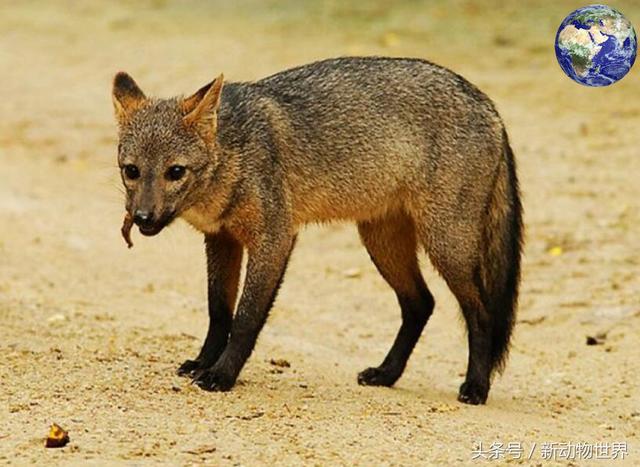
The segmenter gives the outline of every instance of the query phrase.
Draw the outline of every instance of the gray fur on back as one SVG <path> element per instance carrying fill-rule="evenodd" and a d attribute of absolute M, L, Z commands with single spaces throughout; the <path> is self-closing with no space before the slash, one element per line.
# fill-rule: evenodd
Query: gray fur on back
<path fill-rule="evenodd" d="M 491 101 L 473 85 L 452 71 L 423 60 L 399 58 L 353 57 L 326 60 L 284 71 L 253 83 L 230 83 L 223 89 L 218 140 L 245 152 L 271 147 L 271 157 L 277 157 L 289 182 L 291 202 L 301 209 L 297 221 L 327 220 L 332 217 L 357 219 L 370 214 L 373 207 L 384 213 L 398 199 L 418 189 L 423 195 L 445 183 L 452 196 L 468 196 L 468 184 L 482 184 L 484 175 L 488 185 L 502 151 L 502 123 Z M 476 188 L 486 197 L 489 186 Z"/>

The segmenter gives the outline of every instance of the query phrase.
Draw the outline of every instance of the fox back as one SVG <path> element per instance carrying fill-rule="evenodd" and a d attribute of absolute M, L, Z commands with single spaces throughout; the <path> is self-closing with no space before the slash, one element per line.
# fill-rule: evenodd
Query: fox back
<path fill-rule="evenodd" d="M 476 88 L 453 72 L 424 61 L 411 59 L 354 58 L 325 61 L 289 70 L 251 84 L 228 84 L 223 91 L 220 112 L 220 144 L 239 145 L 249 152 L 277 154 L 287 186 L 296 222 L 321 221 L 335 219 L 362 219 L 375 217 L 395 203 L 412 196 L 413 191 L 448 189 L 450 196 L 457 196 L 468 184 L 492 183 L 484 179 L 496 166 L 502 146 L 502 124 L 490 100 Z M 255 161 L 248 157 L 248 165 L 242 168 L 245 173 Z"/>

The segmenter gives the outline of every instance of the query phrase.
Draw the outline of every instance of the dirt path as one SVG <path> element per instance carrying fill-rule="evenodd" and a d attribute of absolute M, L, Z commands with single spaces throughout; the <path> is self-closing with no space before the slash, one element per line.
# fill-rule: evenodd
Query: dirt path
<path fill-rule="evenodd" d="M 320 4 L 239 2 L 239 6 L 200 6 L 151 1 L 134 10 L 131 3 L 76 2 L 69 6 L 21 2 L 0 4 L 0 68 L 3 72 L 0 114 L 0 424 L 0 462 L 180 464 L 194 462 L 352 464 L 467 464 L 478 441 L 522 442 L 526 452 L 537 442 L 533 460 L 541 463 L 542 442 L 627 442 L 629 455 L 614 465 L 640 464 L 640 234 L 640 162 L 637 130 L 640 126 L 640 73 L 637 69 L 613 88 L 594 90 L 575 85 L 560 73 L 550 44 L 558 24 L 573 2 L 531 2 L 530 11 L 515 5 L 498 8 L 478 2 L 432 2 L 424 6 L 372 2 L 352 8 L 333 1 Z M 455 402 L 465 369 L 466 340 L 455 301 L 425 259 L 424 272 L 436 299 L 436 311 L 395 389 L 361 388 L 354 379 L 358 371 L 383 359 L 399 325 L 399 312 L 392 293 L 376 273 L 351 226 L 311 227 L 302 235 L 278 301 L 236 389 L 226 394 L 204 393 L 173 374 L 180 362 L 196 354 L 207 322 L 202 238 L 181 222 L 153 240 L 134 235 L 135 248 L 128 251 L 118 233 L 123 205 L 115 162 L 115 133 L 109 94 L 111 76 L 119 69 L 127 69 L 149 92 L 166 95 L 195 90 L 222 70 L 230 80 L 251 79 L 321 57 L 358 53 L 422 56 L 457 70 L 492 96 L 506 121 L 517 157 L 525 200 L 527 239 L 519 323 L 506 374 L 496 380 L 487 406 L 473 408 Z M 70 431 L 71 443 L 62 450 L 44 450 L 42 438 L 54 420 Z M 604 345 L 586 346 L 586 336 L 609 329 Z M 622 2 L 618 7 L 640 26 L 640 8 Z M 289 368 L 272 365 L 270 359 L 287 359 Z"/>

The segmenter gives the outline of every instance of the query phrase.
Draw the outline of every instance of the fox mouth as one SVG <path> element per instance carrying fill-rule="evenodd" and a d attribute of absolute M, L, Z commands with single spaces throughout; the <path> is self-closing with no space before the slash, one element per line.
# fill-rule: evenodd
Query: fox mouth
<path fill-rule="evenodd" d="M 150 225 L 139 225 L 138 227 L 141 234 L 148 237 L 154 236 L 158 234 L 173 221 L 174 217 L 173 215 L 166 217 L 162 220 Z"/>
<path fill-rule="evenodd" d="M 161 232 L 164 229 L 165 225 L 155 225 L 146 227 L 148 226 L 142 227 L 144 226 L 139 226 L 139 231 L 142 235 L 150 237 L 150 236 L 154 236 Z"/>

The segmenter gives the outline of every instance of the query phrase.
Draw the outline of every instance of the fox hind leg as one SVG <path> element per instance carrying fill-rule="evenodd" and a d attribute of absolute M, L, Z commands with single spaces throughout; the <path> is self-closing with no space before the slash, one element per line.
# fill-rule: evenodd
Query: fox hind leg
<path fill-rule="evenodd" d="M 459 391 L 458 400 L 465 403 L 474 404 L 485 404 L 490 386 L 490 380 L 493 368 L 491 357 L 492 336 L 494 323 L 483 302 L 482 290 L 476 271 L 478 271 L 477 261 L 462 245 L 469 243 L 462 238 L 455 238 L 455 229 L 448 228 L 449 236 L 432 232 L 437 240 L 432 240 L 429 244 L 427 251 L 435 267 L 442 276 L 459 303 L 466 323 L 468 344 L 468 361 L 466 378 Z"/>
<path fill-rule="evenodd" d="M 484 404 L 488 396 L 492 371 L 491 352 L 493 328 L 493 321 L 487 312 L 477 291 L 468 291 L 461 290 L 456 287 L 454 293 L 460 305 L 467 326 L 468 354 L 467 373 L 464 381 L 460 387 L 458 397 L 459 401 L 470 404 Z"/>
<path fill-rule="evenodd" d="M 380 366 L 366 369 L 358 374 L 358 383 L 362 385 L 391 386 L 397 381 L 403 372 L 409 357 L 422 332 L 434 308 L 434 300 L 423 279 L 418 264 L 416 234 L 413 220 L 404 213 L 394 213 L 384 218 L 358 223 L 360 236 L 373 262 L 384 279 L 394 289 L 401 309 L 402 323 L 395 340 L 385 359 Z"/>

